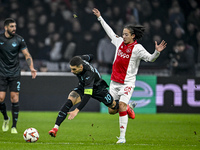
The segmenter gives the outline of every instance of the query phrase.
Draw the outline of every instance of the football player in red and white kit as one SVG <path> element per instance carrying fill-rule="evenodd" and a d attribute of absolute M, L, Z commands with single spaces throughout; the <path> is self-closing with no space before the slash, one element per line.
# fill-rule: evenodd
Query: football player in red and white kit
<path fill-rule="evenodd" d="M 133 110 L 135 104 L 128 105 L 130 99 L 134 89 L 135 85 L 136 76 L 141 59 L 142 60 L 150 62 L 154 62 L 159 55 L 161 51 L 165 49 L 167 44 L 164 40 L 158 45 L 155 40 L 155 50 L 153 54 L 150 54 L 142 45 L 137 43 L 137 40 L 143 36 L 144 31 L 144 27 L 140 25 L 129 25 L 125 26 L 123 30 L 122 37 L 117 36 L 110 27 L 104 20 L 101 15 L 100 11 L 94 7 L 93 12 L 97 17 L 108 36 L 110 37 L 111 41 L 116 47 L 115 57 L 113 62 L 110 87 L 110 92 L 114 99 L 119 99 L 119 118 L 120 132 L 120 136 L 118 139 L 117 143 L 126 143 L 125 135 L 128 122 L 128 116 L 130 112 L 130 106 Z M 109 114 L 113 114 L 117 112 L 110 109 L 109 108 Z M 135 115 L 132 114 L 131 118 L 134 119 Z"/>

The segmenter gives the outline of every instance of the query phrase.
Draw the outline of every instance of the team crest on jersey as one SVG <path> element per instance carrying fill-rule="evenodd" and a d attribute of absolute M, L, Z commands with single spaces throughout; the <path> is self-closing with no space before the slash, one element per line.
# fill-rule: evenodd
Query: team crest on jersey
<path fill-rule="evenodd" d="M 128 53 L 132 52 L 131 51 L 131 49 L 129 48 L 125 51 Z"/>
<path fill-rule="evenodd" d="M 14 41 L 12 44 L 13 47 L 16 47 L 17 45 L 16 41 L 15 43 Z"/>

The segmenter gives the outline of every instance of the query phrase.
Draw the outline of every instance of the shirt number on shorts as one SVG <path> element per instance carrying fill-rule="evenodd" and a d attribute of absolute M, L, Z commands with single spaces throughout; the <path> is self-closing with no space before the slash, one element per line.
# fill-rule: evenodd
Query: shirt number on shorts
<path fill-rule="evenodd" d="M 20 88 L 20 81 L 18 81 L 17 84 L 17 89 L 19 92 Z"/>

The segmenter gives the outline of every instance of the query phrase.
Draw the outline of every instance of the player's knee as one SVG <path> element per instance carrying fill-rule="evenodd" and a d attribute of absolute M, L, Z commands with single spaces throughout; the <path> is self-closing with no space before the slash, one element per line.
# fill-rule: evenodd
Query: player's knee
<path fill-rule="evenodd" d="M 0 96 L 0 103 L 4 102 L 5 97 Z"/>
<path fill-rule="evenodd" d="M 18 95 L 15 95 L 11 96 L 11 101 L 12 103 L 16 103 L 19 102 L 19 98 Z"/>
<path fill-rule="evenodd" d="M 80 102 L 81 101 L 81 97 L 80 96 L 77 92 L 73 91 L 69 94 L 68 99 L 69 100 L 71 100 L 73 104 L 74 105 Z"/>

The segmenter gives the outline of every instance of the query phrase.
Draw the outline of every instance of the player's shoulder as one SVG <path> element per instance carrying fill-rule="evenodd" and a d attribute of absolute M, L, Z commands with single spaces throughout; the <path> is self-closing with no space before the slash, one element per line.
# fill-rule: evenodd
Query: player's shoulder
<path fill-rule="evenodd" d="M 24 38 L 18 34 L 15 34 L 15 38 L 23 40 L 22 39 Z"/>
<path fill-rule="evenodd" d="M 143 44 L 137 43 L 134 47 L 139 49 L 144 48 L 142 45 Z"/>
<path fill-rule="evenodd" d="M 120 45 L 123 41 L 123 38 L 117 35 L 114 35 L 112 39 L 112 42 L 115 43 L 120 43 Z"/>

